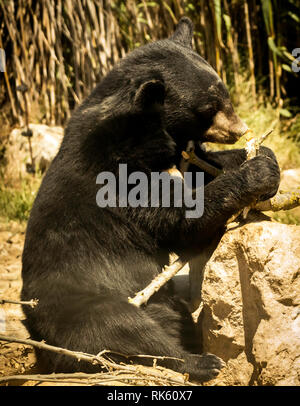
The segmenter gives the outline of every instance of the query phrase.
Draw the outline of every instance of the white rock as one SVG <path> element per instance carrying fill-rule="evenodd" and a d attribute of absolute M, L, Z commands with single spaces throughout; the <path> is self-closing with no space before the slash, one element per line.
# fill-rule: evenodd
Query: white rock
<path fill-rule="evenodd" d="M 58 151 L 61 142 L 63 137 L 63 128 L 59 127 L 51 127 L 41 124 L 30 124 L 29 127 L 33 134 L 31 138 L 32 151 L 35 165 L 43 172 L 47 169 L 50 163 Z M 31 165 L 31 161 L 28 137 L 24 137 L 22 133 L 26 128 L 16 128 L 11 132 L 6 149 L 5 156 L 7 163 L 6 171 L 10 178 L 16 178 L 21 177 L 26 173 L 28 165 Z"/>

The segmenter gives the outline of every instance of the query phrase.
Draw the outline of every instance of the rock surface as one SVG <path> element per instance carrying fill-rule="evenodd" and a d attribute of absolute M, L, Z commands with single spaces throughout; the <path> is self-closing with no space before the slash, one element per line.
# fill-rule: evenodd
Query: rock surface
<path fill-rule="evenodd" d="M 285 190 L 289 190 L 299 188 L 300 186 L 300 168 L 295 168 L 297 169 L 288 169 L 281 172 L 281 177 L 280 188 Z"/>
<path fill-rule="evenodd" d="M 300 385 L 300 227 L 267 221 L 261 221 L 235 227 L 226 232 L 205 266 L 202 275 L 203 257 L 192 262 L 190 276 L 192 303 L 202 302 L 203 307 L 199 319 L 199 325 L 202 335 L 204 351 L 213 353 L 221 357 L 227 364 L 218 377 L 207 384 L 227 385 Z M 195 284 L 199 289 L 196 295 Z"/>
<path fill-rule="evenodd" d="M 59 127 L 51 127 L 41 124 L 30 124 L 29 128 L 32 132 L 31 143 L 33 156 L 35 167 L 44 172 L 48 167 L 58 150 L 63 137 L 63 128 Z M 6 171 L 10 178 L 15 178 L 22 177 L 27 172 L 31 165 L 31 158 L 28 137 L 23 136 L 24 128 L 15 128 L 11 133 L 6 147 L 5 158 L 7 162 Z"/>

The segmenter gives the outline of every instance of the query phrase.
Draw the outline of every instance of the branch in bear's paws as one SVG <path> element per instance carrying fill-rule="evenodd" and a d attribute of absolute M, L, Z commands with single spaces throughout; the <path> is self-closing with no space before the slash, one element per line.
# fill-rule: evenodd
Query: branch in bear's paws
<path fill-rule="evenodd" d="M 243 218 L 246 219 L 250 209 L 255 209 L 261 211 L 272 211 L 289 210 L 300 205 L 300 191 L 296 190 L 292 191 L 279 191 L 275 196 L 268 200 L 263 202 L 257 202 L 250 206 L 245 208 L 232 216 L 227 222 L 227 224 L 233 222 L 243 211 Z M 207 173 L 214 177 L 219 176 L 223 171 L 201 159 L 196 155 L 193 149 L 182 151 L 182 156 L 185 160 L 187 162 L 194 164 Z M 247 155 L 247 161 L 257 155 L 261 145 L 265 140 L 273 131 L 273 129 L 271 129 L 258 138 L 252 136 L 248 139 L 246 147 Z M 248 130 L 250 133 L 252 130 Z"/>
<path fill-rule="evenodd" d="M 262 211 L 271 211 L 276 212 L 282 210 L 289 210 L 294 208 L 300 205 L 300 190 L 297 189 L 292 191 L 285 191 L 279 190 L 276 195 L 266 201 L 256 202 L 240 211 L 231 217 L 227 222 L 227 224 L 232 222 L 243 212 L 243 219 L 246 219 L 248 214 L 251 209 Z M 248 139 L 246 147 L 247 155 L 247 160 L 254 158 L 258 154 L 260 146 L 264 141 L 273 131 L 272 128 L 265 133 L 261 136 L 257 138 L 252 136 Z"/>
<path fill-rule="evenodd" d="M 276 195 L 266 201 L 256 202 L 250 206 L 246 207 L 241 211 L 232 216 L 227 222 L 227 224 L 233 222 L 243 211 L 243 219 L 246 219 L 248 214 L 251 209 L 262 211 L 271 211 L 276 212 L 282 210 L 289 210 L 294 208 L 300 205 L 300 190 L 297 189 L 292 191 L 285 191 L 279 190 Z M 273 129 L 270 129 L 265 133 L 261 136 L 257 138 L 252 136 L 248 139 L 246 147 L 247 155 L 247 160 L 251 159 L 257 155 L 259 151 L 259 147 L 268 136 L 272 133 Z"/>
<path fill-rule="evenodd" d="M 261 211 L 273 211 L 288 210 L 296 207 L 300 205 L 300 191 L 291 191 L 287 192 L 279 191 L 274 197 L 262 202 L 257 202 L 251 206 L 245 208 L 232 216 L 227 222 L 227 224 L 232 223 L 243 211 L 243 217 L 246 218 L 249 211 L 251 208 Z M 172 265 L 164 267 L 163 271 L 144 289 L 136 294 L 134 298 L 128 298 L 128 302 L 138 307 L 147 302 L 152 295 L 156 292 L 168 281 L 180 271 L 187 263 L 178 258 Z M 215 177 L 221 174 L 223 171 L 197 157 L 193 149 L 186 151 L 182 151 L 182 155 L 185 160 L 197 166 L 204 171 Z M 260 146 L 267 137 L 272 133 L 273 129 L 271 129 L 258 138 L 252 136 L 247 142 L 246 151 L 247 149 L 247 160 L 252 158 L 257 155 Z M 167 171 L 173 176 L 183 176 L 177 169 L 173 168 Z"/>
<path fill-rule="evenodd" d="M 265 140 L 265 139 L 275 130 L 271 129 L 269 130 L 261 136 L 257 138 L 252 135 L 248 140 L 246 146 L 247 156 L 247 160 L 249 160 L 257 156 L 260 147 Z M 252 130 L 248 130 L 247 133 L 252 132 Z"/>
<path fill-rule="evenodd" d="M 270 129 L 265 133 L 261 136 L 257 138 L 252 135 L 248 140 L 246 145 L 246 149 L 247 155 L 246 159 L 249 160 L 253 158 L 258 155 L 260 146 L 264 141 L 273 131 L 273 129 Z M 243 210 L 243 219 L 246 219 L 249 212 L 253 206 L 254 205 L 246 207 Z M 249 128 L 248 132 L 253 132 Z"/>
<path fill-rule="evenodd" d="M 194 150 L 189 150 L 191 151 L 182 151 L 182 157 L 188 162 L 196 166 L 197 166 L 205 172 L 209 174 L 214 177 L 216 177 L 223 173 L 223 171 L 221 170 L 201 159 L 195 154 Z"/>
<path fill-rule="evenodd" d="M 260 146 L 262 143 L 267 137 L 267 136 L 273 132 L 273 129 L 269 129 L 265 134 L 258 138 L 256 137 L 252 134 L 247 141 L 246 148 L 246 160 L 249 160 L 253 158 L 258 154 Z M 248 214 L 250 210 L 256 206 L 256 201 L 253 205 L 246 207 L 233 215 L 229 219 L 226 224 L 228 224 L 232 222 L 242 213 L 243 213 L 243 219 L 246 219 Z M 252 132 L 251 128 L 245 133 L 252 133 Z"/>

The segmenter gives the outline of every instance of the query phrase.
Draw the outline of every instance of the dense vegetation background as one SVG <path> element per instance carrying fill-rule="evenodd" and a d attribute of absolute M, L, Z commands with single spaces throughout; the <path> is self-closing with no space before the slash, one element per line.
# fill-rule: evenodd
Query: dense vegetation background
<path fill-rule="evenodd" d="M 64 125 L 75 107 L 115 63 L 129 51 L 145 43 L 169 36 L 181 16 L 188 15 L 195 24 L 194 48 L 211 63 L 231 91 L 233 101 L 239 114 L 256 133 L 261 134 L 271 126 L 276 128 L 268 144 L 276 151 L 282 169 L 300 167 L 300 152 L 299 73 L 292 71 L 292 64 L 295 60 L 292 50 L 300 46 L 300 0 L 166 0 L 162 1 L 130 0 L 0 0 L 0 47 L 6 51 L 6 71 L 0 74 L 0 160 L 5 154 L 5 145 L 12 126 L 24 125 L 26 104 L 30 115 L 30 121 L 54 125 Z M 38 181 L 22 179 L 18 186 L 6 178 L 3 169 L 0 188 L 0 215 L 13 218 L 27 219 Z M 8 207 L 16 204 L 18 215 L 15 210 L 7 216 Z M 24 93 L 18 90 L 22 84 L 28 86 L 28 91 Z M 20 194 L 23 200 L 20 210 Z M 292 215 L 291 222 L 297 221 Z"/>

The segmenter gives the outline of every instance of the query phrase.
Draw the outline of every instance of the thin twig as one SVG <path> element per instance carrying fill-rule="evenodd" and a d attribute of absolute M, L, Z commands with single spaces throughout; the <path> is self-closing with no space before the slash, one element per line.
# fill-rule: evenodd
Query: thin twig
<path fill-rule="evenodd" d="M 87 374 L 79 372 L 73 372 L 75 373 L 66 374 L 62 373 L 58 374 L 42 375 L 12 375 L 0 377 L 0 383 L 8 382 L 13 381 L 26 381 L 49 382 L 65 384 L 69 384 L 69 383 L 85 385 L 90 386 L 103 385 L 107 385 L 108 382 L 119 382 L 126 381 L 126 385 L 133 384 L 138 381 L 144 382 L 144 385 L 150 381 L 163 385 L 171 384 L 178 385 L 178 381 L 168 378 L 162 376 L 153 378 L 147 375 L 142 376 L 138 376 L 131 374 L 123 374 L 122 376 L 118 374 L 114 375 L 101 372 L 97 374 Z M 187 382 L 187 386 L 195 386 L 197 385 Z"/>
<path fill-rule="evenodd" d="M 90 379 L 94 380 L 95 379 L 102 378 L 107 375 L 106 374 L 100 373 L 93 374 L 81 373 L 57 373 L 59 374 L 52 373 L 54 374 L 50 374 L 24 375 L 13 375 L 0 377 L 0 383 L 2 382 L 6 382 L 16 380 L 21 380 L 46 381 L 58 381 L 71 378 L 80 380 L 83 379 L 90 380 Z"/>
<path fill-rule="evenodd" d="M 269 130 L 264 133 L 264 134 L 257 138 L 253 136 L 252 136 L 248 139 L 246 147 L 247 157 L 246 159 L 249 160 L 258 155 L 260 147 L 265 140 L 274 130 L 275 129 L 269 129 Z"/>
<path fill-rule="evenodd" d="M 0 335 L 0 341 L 15 342 L 36 347 L 40 349 L 46 350 L 50 351 L 69 356 L 78 360 L 79 361 L 85 361 L 94 364 L 94 365 L 99 364 L 103 366 L 109 362 L 105 360 L 102 356 L 98 356 L 70 350 L 50 345 L 42 341 L 40 342 L 29 339 L 20 339 L 15 337 L 11 337 L 3 335 Z"/>
<path fill-rule="evenodd" d="M 11 304 L 28 305 L 32 307 L 33 308 L 38 305 L 39 299 L 33 299 L 29 301 L 22 301 L 6 299 L 1 299 L 0 297 L 0 304 L 10 303 Z"/>
<path fill-rule="evenodd" d="M 128 359 L 133 358 L 144 358 L 157 359 L 164 360 L 168 359 L 175 360 L 179 361 L 184 362 L 184 359 L 176 357 L 165 356 L 161 356 L 155 355 L 156 356 L 151 355 L 137 354 L 133 355 L 129 355 L 114 351 L 108 350 L 103 350 L 97 354 L 97 356 L 101 356 L 107 354 L 112 354 L 121 356 Z"/>
<path fill-rule="evenodd" d="M 106 373 L 98 373 L 94 374 L 82 373 L 52 373 L 54 374 L 20 375 L 13 375 L 0 377 L 0 383 L 12 381 L 29 381 L 48 382 L 68 384 L 69 383 L 89 385 L 107 385 L 107 383 L 113 381 L 117 382 L 126 381 L 144 381 L 154 380 L 148 376 L 136 376 L 132 374 L 123 374 L 122 376 L 118 374 L 114 375 Z M 174 381 L 170 378 L 167 379 L 164 377 L 159 378 L 157 376 L 155 379 L 155 383 L 159 382 L 162 384 L 170 383 L 179 384 L 175 379 Z M 192 386 L 194 384 L 189 384 Z"/>

